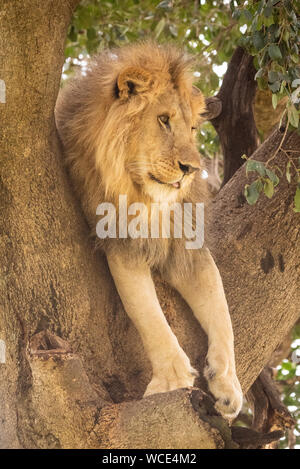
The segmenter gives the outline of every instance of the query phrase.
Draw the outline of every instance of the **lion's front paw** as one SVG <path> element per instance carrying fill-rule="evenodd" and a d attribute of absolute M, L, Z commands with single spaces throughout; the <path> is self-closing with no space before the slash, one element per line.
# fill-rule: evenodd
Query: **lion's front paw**
<path fill-rule="evenodd" d="M 204 370 L 204 374 L 208 382 L 209 389 L 216 399 L 215 407 L 225 419 L 232 420 L 237 417 L 241 409 L 243 401 L 243 395 L 239 381 L 234 370 L 229 368 L 224 374 L 219 370 L 208 364 Z"/>
<path fill-rule="evenodd" d="M 189 387 L 193 386 L 195 378 L 199 373 L 192 367 L 188 358 L 183 351 L 179 351 L 173 360 L 168 363 L 164 363 L 153 371 L 153 376 L 144 394 L 144 397 L 153 394 L 171 391 L 176 389 Z"/>

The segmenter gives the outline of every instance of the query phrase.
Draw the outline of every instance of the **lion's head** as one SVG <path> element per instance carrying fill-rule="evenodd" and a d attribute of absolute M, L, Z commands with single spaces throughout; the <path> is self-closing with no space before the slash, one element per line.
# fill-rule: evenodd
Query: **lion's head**
<path fill-rule="evenodd" d="M 111 51 L 103 52 L 91 63 L 86 75 L 74 79 L 61 94 L 56 111 L 58 128 L 64 144 L 71 172 L 78 188 L 83 193 L 83 186 L 88 193 L 89 204 L 93 205 L 92 210 L 100 203 L 99 197 L 114 200 L 120 194 L 127 194 L 132 201 L 143 201 L 147 199 L 153 201 L 173 201 L 185 195 L 195 175 L 201 167 L 200 157 L 195 144 L 195 130 L 205 110 L 205 103 L 202 93 L 192 85 L 191 59 L 176 47 L 160 45 L 150 42 L 127 46 Z"/>

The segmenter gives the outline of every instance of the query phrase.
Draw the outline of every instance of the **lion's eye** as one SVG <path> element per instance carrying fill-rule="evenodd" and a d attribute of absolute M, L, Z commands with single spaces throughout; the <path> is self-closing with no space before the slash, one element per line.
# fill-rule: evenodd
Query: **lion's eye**
<path fill-rule="evenodd" d="M 159 117 L 158 115 L 158 120 L 160 124 L 161 124 L 165 127 L 170 128 L 169 116 L 167 115 L 160 115 Z"/>
<path fill-rule="evenodd" d="M 192 131 L 197 130 L 197 127 L 191 127 L 191 129 Z"/>

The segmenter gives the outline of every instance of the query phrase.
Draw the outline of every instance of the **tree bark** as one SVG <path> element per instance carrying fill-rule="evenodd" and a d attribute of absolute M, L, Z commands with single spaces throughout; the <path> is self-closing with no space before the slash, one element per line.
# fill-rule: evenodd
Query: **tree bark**
<path fill-rule="evenodd" d="M 151 375 L 150 367 L 137 332 L 123 309 L 103 257 L 94 251 L 88 228 L 62 166 L 59 145 L 54 125 L 53 110 L 58 91 L 63 60 L 63 43 L 74 2 L 26 0 L 15 2 L 5 1 L 1 4 L 0 24 L 1 78 L 6 82 L 6 104 L 1 103 L 0 222 L 0 339 L 6 342 L 6 363 L 0 363 L 0 448 L 106 448 L 120 446 L 126 448 L 172 446 L 172 434 L 177 448 L 235 446 L 230 430 L 221 417 L 215 414 L 208 421 L 206 416 L 211 405 L 202 395 L 183 390 L 140 400 Z M 294 186 L 283 181 L 272 200 L 261 199 L 254 208 L 246 204 L 242 194 L 247 179 L 242 167 L 213 201 L 206 235 L 222 274 L 232 317 L 235 336 L 237 368 L 243 391 L 247 391 L 276 348 L 298 318 L 299 288 L 299 265 L 297 259 L 299 240 L 296 215 L 291 209 Z M 194 365 L 201 371 L 206 351 L 206 337 L 183 300 L 155 276 L 160 302 L 179 341 Z M 259 149 L 254 158 L 264 160 L 273 153 L 281 138 L 277 132 Z M 292 149 L 299 149 L 299 135 L 292 134 L 287 137 L 285 145 Z M 181 434 L 178 433 L 177 411 L 184 421 Z M 273 164 L 282 165 L 280 152 Z M 204 386 L 201 378 L 197 384 Z"/>
<path fill-rule="evenodd" d="M 237 47 L 229 64 L 226 72 L 219 92 L 216 97 L 222 102 L 222 112 L 217 114 L 211 121 L 219 136 L 223 154 L 224 163 L 223 186 L 227 183 L 239 167 L 243 165 L 242 155 L 245 154 L 249 157 L 256 150 L 258 143 L 258 137 L 254 117 L 253 109 L 256 87 L 256 82 L 254 78 L 256 70 L 253 64 L 253 57 L 240 47 Z"/>

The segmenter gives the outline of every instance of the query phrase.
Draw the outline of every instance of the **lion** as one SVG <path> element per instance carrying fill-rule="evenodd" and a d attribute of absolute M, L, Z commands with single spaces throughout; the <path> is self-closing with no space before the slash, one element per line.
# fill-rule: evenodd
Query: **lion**
<path fill-rule="evenodd" d="M 126 195 L 129 204 L 138 202 L 149 208 L 152 203 L 176 204 L 204 202 L 207 194 L 205 182 L 201 175 L 203 165 L 196 144 L 196 130 L 201 123 L 206 109 L 204 95 L 193 84 L 192 59 L 179 48 L 171 45 L 159 45 L 153 42 L 142 42 L 102 52 L 92 59 L 85 74 L 78 75 L 61 90 L 56 107 L 56 121 L 70 178 L 94 233 L 97 219 L 96 211 L 99 203 L 105 201 L 113 204 L 118 213 L 120 194 Z M 184 239 L 173 236 L 166 238 L 161 235 L 155 238 L 123 237 L 98 239 L 98 246 L 105 251 L 109 267 L 124 308 L 139 332 L 152 367 L 152 378 L 145 391 L 144 396 L 193 386 L 197 373 L 167 322 L 158 300 L 152 278 L 152 270 L 158 270 L 163 278 L 182 295 L 208 336 L 208 350 L 204 373 L 210 390 L 216 399 L 215 408 L 227 419 L 234 419 L 240 411 L 243 397 L 235 366 L 233 330 L 221 278 L 217 267 L 205 243 L 200 249 L 185 249 Z M 151 211 L 144 215 L 151 218 Z"/>

